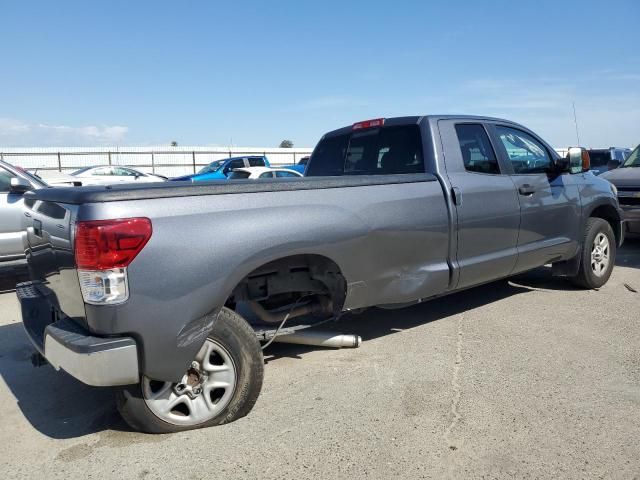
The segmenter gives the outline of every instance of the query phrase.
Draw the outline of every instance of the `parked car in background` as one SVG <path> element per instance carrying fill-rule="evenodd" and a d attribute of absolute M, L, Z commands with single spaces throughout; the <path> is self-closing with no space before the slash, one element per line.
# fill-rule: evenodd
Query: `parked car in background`
<path fill-rule="evenodd" d="M 295 164 L 282 167 L 287 169 L 294 170 L 304 175 L 305 170 L 306 166 L 309 162 L 310 156 L 307 156 L 302 158 Z"/>
<path fill-rule="evenodd" d="M 590 156 L 591 166 L 591 170 L 597 175 L 617 168 L 624 163 L 626 159 L 630 154 L 632 150 L 630 148 L 608 147 L 610 148 L 596 149 L 586 149 Z"/>
<path fill-rule="evenodd" d="M 101 166 L 85 167 L 75 171 L 68 175 L 64 175 L 53 176 L 47 179 L 48 185 L 58 185 L 62 186 L 67 185 L 74 180 L 84 186 L 89 185 L 108 185 L 122 183 L 141 183 L 164 182 L 167 178 L 159 175 L 146 173 L 130 167 L 111 165 L 113 166 Z"/>
<path fill-rule="evenodd" d="M 590 170 L 594 175 L 599 175 L 605 172 L 619 167 L 631 153 L 631 149 L 623 147 L 611 147 L 607 148 L 595 148 L 587 149 L 588 154 L 589 153 L 591 165 Z M 568 148 L 556 148 L 555 150 L 562 158 L 568 153 Z"/>
<path fill-rule="evenodd" d="M 204 167 L 194 174 L 171 178 L 170 181 L 190 181 L 194 182 L 199 181 L 219 180 L 226 179 L 229 174 L 234 170 L 238 168 L 255 167 L 270 167 L 270 164 L 266 156 L 245 156 L 243 157 L 232 157 L 215 161 Z"/>
<path fill-rule="evenodd" d="M 602 174 L 601 177 L 611 182 L 617 189 L 617 194 L 619 203 L 624 213 L 625 227 L 628 234 L 636 236 L 640 235 L 640 145 L 638 145 L 619 168 L 610 171 Z"/>
<path fill-rule="evenodd" d="M 29 211 L 23 222 L 31 281 L 17 286 L 24 327 L 36 349 L 54 366 L 93 386 L 117 386 L 117 407 L 132 428 L 158 434 L 226 423 L 246 415 L 256 402 L 262 385 L 264 362 L 260 341 L 268 342 L 264 329 L 246 320 L 235 306 L 243 301 L 275 336 L 288 319 L 313 314 L 308 326 L 361 308 L 406 306 L 551 264 L 555 275 L 565 276 L 585 289 L 604 286 L 614 268 L 617 247 L 622 243 L 621 215 L 612 184 L 587 172 L 589 158 L 580 148 L 561 159 L 537 134 L 513 122 L 493 118 L 462 116 L 413 116 L 363 121 L 325 134 L 315 148 L 303 178 L 173 185 L 120 185 L 110 188 L 41 189 L 27 195 L 53 210 Z M 575 294 L 568 290 L 565 301 L 574 302 Z"/>
<path fill-rule="evenodd" d="M 24 201 L 23 194 L 27 191 L 48 186 L 40 179 L 20 168 L 0 160 L 0 269 L 21 265 L 25 260 L 22 223 Z"/>
<path fill-rule="evenodd" d="M 227 179 L 261 179 L 284 178 L 292 178 L 304 176 L 300 172 L 286 168 L 255 167 L 247 167 L 245 168 L 239 168 L 235 169 L 228 175 Z"/>

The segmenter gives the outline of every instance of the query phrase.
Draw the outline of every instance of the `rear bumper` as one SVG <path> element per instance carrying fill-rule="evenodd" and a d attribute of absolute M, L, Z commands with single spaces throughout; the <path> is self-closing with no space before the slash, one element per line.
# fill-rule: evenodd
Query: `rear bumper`
<path fill-rule="evenodd" d="M 130 337 L 96 337 L 73 321 L 55 309 L 55 301 L 40 293 L 35 282 L 26 282 L 17 285 L 16 292 L 21 304 L 24 327 L 32 343 L 55 369 L 62 369 L 84 383 L 94 386 L 109 386 L 134 384 L 139 382 L 138 350 L 135 340 Z"/>

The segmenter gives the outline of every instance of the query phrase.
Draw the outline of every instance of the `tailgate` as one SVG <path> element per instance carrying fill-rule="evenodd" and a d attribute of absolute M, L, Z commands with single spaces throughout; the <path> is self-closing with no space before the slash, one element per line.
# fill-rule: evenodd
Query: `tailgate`
<path fill-rule="evenodd" d="M 25 204 L 23 223 L 23 228 L 26 232 L 26 242 L 25 249 L 31 280 L 35 282 L 34 286 L 44 295 L 51 299 L 52 305 L 62 313 L 85 326 L 85 310 L 75 265 L 73 245 L 75 218 L 78 206 L 54 202 L 29 199 Z"/>

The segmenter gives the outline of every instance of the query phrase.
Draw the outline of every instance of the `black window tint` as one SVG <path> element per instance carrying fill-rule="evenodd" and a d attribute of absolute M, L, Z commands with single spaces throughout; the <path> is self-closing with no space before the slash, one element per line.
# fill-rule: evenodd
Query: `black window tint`
<path fill-rule="evenodd" d="M 244 159 L 237 159 L 229 162 L 228 163 L 223 170 L 223 174 L 227 174 L 232 170 L 238 168 L 245 168 Z"/>
<path fill-rule="evenodd" d="M 0 168 L 0 192 L 9 192 L 11 187 L 11 179 L 15 177 L 15 176 L 8 171 L 3 168 Z"/>
<path fill-rule="evenodd" d="M 244 179 L 249 178 L 250 174 L 249 172 L 241 171 L 234 171 L 233 173 L 232 171 L 228 177 L 230 179 Z"/>
<path fill-rule="evenodd" d="M 485 130 L 483 126 L 479 124 L 458 124 L 455 127 L 465 168 L 468 171 L 489 174 L 500 174 L 500 169 L 497 159 Z"/>
<path fill-rule="evenodd" d="M 307 168 L 307 176 L 364 175 L 402 174 L 415 173 L 425 172 L 419 128 L 415 125 L 388 127 L 362 130 L 354 133 L 331 137 L 321 141 L 314 151 Z"/>
<path fill-rule="evenodd" d="M 552 160 L 544 146 L 530 135 L 520 130 L 501 126 L 497 126 L 496 131 L 516 174 L 521 174 L 544 173 L 552 166 Z"/>
<path fill-rule="evenodd" d="M 29 208 L 30 209 L 32 209 L 36 202 L 36 200 L 35 199 L 27 198 L 29 199 L 25 199 L 24 202 L 25 206 Z"/>
<path fill-rule="evenodd" d="M 254 166 L 265 166 L 265 163 L 264 158 L 257 158 L 253 157 L 255 158 L 249 158 L 249 165 L 253 167 Z"/>
<path fill-rule="evenodd" d="M 344 160 L 349 140 L 349 133 L 322 139 L 312 153 L 307 169 L 307 176 L 330 176 L 343 175 Z"/>
<path fill-rule="evenodd" d="M 54 219 L 64 219 L 66 214 L 66 210 L 62 207 L 55 203 L 51 202 L 42 202 L 38 208 L 38 212 L 44 215 Z"/>
<path fill-rule="evenodd" d="M 607 166 L 608 162 L 612 159 L 609 151 L 597 150 L 589 150 L 590 163 L 592 167 L 602 167 Z"/>

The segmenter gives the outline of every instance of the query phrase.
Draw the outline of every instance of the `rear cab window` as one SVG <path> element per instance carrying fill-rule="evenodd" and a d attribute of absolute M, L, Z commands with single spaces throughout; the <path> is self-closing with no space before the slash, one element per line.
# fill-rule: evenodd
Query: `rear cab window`
<path fill-rule="evenodd" d="M 408 174 L 425 173 L 425 168 L 419 127 L 415 125 L 403 125 L 386 127 L 368 128 L 330 136 L 322 139 L 314 151 L 307 167 L 306 176 L 376 175 Z"/>

